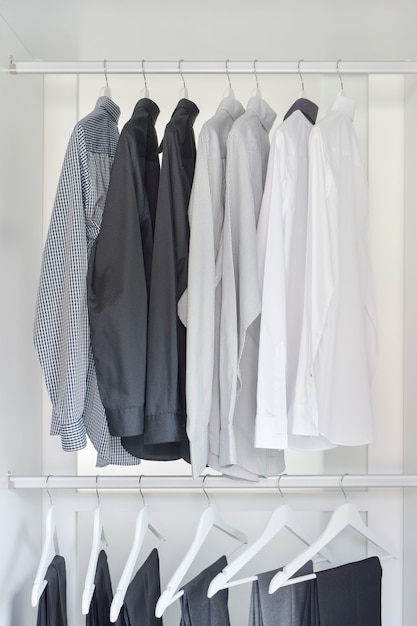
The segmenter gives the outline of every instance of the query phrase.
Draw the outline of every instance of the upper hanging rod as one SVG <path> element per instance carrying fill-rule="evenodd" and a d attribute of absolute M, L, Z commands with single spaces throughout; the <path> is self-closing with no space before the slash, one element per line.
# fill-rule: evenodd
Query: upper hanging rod
<path fill-rule="evenodd" d="M 103 74 L 105 68 L 106 74 L 138 74 L 143 72 L 144 66 L 147 74 L 247 74 L 254 74 L 254 61 L 226 61 L 214 61 L 148 61 L 144 60 L 114 61 L 109 60 L 83 61 L 15 61 L 11 56 L 9 68 L 3 70 L 11 73 L 38 74 Z M 333 74 L 339 72 L 345 74 L 412 74 L 417 73 L 417 61 L 412 60 L 400 61 L 308 61 L 256 61 L 256 74 L 297 74 L 301 70 L 303 74 Z"/>
<path fill-rule="evenodd" d="M 9 488 L 42 489 L 94 489 L 98 487 L 102 489 L 137 489 L 140 481 L 141 490 L 164 491 L 177 490 L 181 491 L 210 490 L 247 490 L 251 491 L 266 489 L 288 488 L 303 489 L 340 488 L 342 483 L 344 488 L 355 488 L 394 487 L 398 488 L 417 487 L 417 475 L 391 474 L 383 475 L 357 474 L 329 475 L 325 474 L 317 475 L 291 475 L 283 474 L 278 477 L 265 478 L 253 483 L 247 481 L 219 476 L 208 475 L 197 479 L 187 476 L 139 476 L 110 476 L 106 475 L 92 476 L 66 476 L 60 475 L 38 476 L 24 476 L 8 475 Z"/>

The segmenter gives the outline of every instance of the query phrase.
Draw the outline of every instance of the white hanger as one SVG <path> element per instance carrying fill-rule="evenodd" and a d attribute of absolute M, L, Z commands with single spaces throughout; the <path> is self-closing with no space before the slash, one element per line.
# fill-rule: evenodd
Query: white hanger
<path fill-rule="evenodd" d="M 381 550 L 387 556 L 393 558 L 392 553 L 386 548 L 382 544 L 379 539 L 369 528 L 364 522 L 357 508 L 352 504 L 348 502 L 341 483 L 341 488 L 345 497 L 346 502 L 334 511 L 325 529 L 317 539 L 272 578 L 269 587 L 269 593 L 273 593 L 287 582 L 289 578 L 295 574 L 301 567 L 347 527 L 351 527 L 362 535 Z M 290 583 L 296 583 L 299 579 L 295 578 Z"/>
<path fill-rule="evenodd" d="M 36 607 L 44 590 L 47 585 L 47 581 L 45 579 L 46 571 L 54 556 L 59 553 L 59 549 L 55 520 L 54 507 L 52 501 L 51 495 L 48 488 L 49 475 L 47 478 L 46 487 L 50 502 L 50 506 L 46 514 L 45 527 L 45 537 L 40 559 L 32 589 L 31 600 L 32 607 Z"/>
<path fill-rule="evenodd" d="M 226 72 L 229 84 L 229 88 L 226 89 L 224 93 L 224 98 L 229 97 L 229 98 L 233 98 L 235 97 L 234 92 L 232 87 L 229 73 L 228 68 L 229 59 L 225 60 Z"/>
<path fill-rule="evenodd" d="M 87 615 L 89 611 L 92 598 L 95 588 L 94 582 L 97 566 L 98 558 L 101 550 L 107 546 L 107 542 L 104 534 L 101 511 L 100 501 L 97 486 L 98 477 L 96 477 L 96 484 L 97 506 L 94 513 L 93 536 L 92 544 L 85 582 L 82 598 L 82 614 Z"/>
<path fill-rule="evenodd" d="M 301 83 L 301 91 L 299 97 L 300 98 L 307 98 L 307 95 L 305 89 L 303 77 L 300 70 L 300 65 L 303 60 L 304 62 L 304 59 L 300 59 L 298 62 L 297 67 L 297 69 Z"/>
<path fill-rule="evenodd" d="M 109 98 L 111 98 L 111 90 L 108 84 L 107 71 L 107 62 L 105 58 L 103 63 L 104 67 L 104 73 L 106 82 L 105 86 L 101 88 L 100 92 L 100 96 L 105 96 Z"/>
<path fill-rule="evenodd" d="M 256 81 L 256 88 L 253 90 L 252 95 L 252 96 L 256 96 L 261 97 L 261 91 L 259 87 L 258 76 L 257 78 L 256 66 L 257 60 L 256 58 L 253 62 L 253 69 Z"/>
<path fill-rule="evenodd" d="M 181 65 L 184 60 L 185 59 L 180 59 L 178 63 L 178 67 L 181 78 L 183 82 L 183 88 L 181 88 L 179 96 L 180 99 L 184 99 L 182 98 L 188 99 L 188 92 L 182 72 L 181 67 Z"/>
<path fill-rule="evenodd" d="M 114 596 L 110 608 L 110 622 L 116 622 L 123 604 L 127 589 L 132 577 L 133 571 L 139 555 L 140 550 L 142 546 L 144 537 L 148 529 L 159 539 L 163 541 L 165 540 L 150 522 L 148 508 L 145 502 L 141 488 L 140 490 L 143 502 L 143 507 L 140 511 L 137 518 L 133 543 Z"/>
<path fill-rule="evenodd" d="M 148 98 L 150 97 L 149 90 L 147 86 L 147 82 L 145 73 L 144 68 L 144 64 L 145 60 L 143 58 L 142 63 L 142 71 L 144 82 L 145 87 L 141 90 L 140 94 L 140 98 Z"/>
<path fill-rule="evenodd" d="M 204 488 L 204 476 L 203 483 L 203 489 L 208 501 L 208 507 L 201 515 L 193 541 L 185 556 L 172 576 L 157 602 L 155 612 L 156 617 L 161 617 L 167 607 L 183 595 L 183 590 L 177 591 L 180 584 L 201 547 L 212 528 L 215 527 L 235 539 L 243 543 L 247 542 L 246 535 L 239 530 L 228 525 L 222 518 L 220 514 L 211 503 Z"/>
<path fill-rule="evenodd" d="M 286 528 L 307 545 L 311 544 L 312 540 L 306 532 L 301 526 L 292 508 L 282 503 L 271 514 L 260 536 L 218 574 L 212 580 L 208 588 L 207 596 L 210 598 L 221 589 L 234 586 L 251 581 L 257 580 L 257 576 L 250 577 L 233 581 L 229 580 L 243 567 L 282 530 Z M 331 554 L 325 547 L 317 552 L 327 561 L 331 561 Z M 282 498 L 282 494 L 279 484 L 280 477 L 278 480 L 278 488 Z"/>

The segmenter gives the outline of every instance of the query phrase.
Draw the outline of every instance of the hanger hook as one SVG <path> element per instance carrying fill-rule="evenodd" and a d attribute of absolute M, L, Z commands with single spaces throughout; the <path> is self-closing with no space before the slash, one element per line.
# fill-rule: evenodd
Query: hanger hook
<path fill-rule="evenodd" d="M 105 58 L 103 63 L 104 69 L 104 73 L 106 82 L 106 86 L 108 87 L 108 83 L 107 68 L 107 61 Z"/>
<path fill-rule="evenodd" d="M 142 498 L 143 504 L 144 507 L 146 505 L 145 500 L 143 492 L 141 487 L 141 483 L 143 475 L 140 475 L 139 478 L 139 491 Z"/>
<path fill-rule="evenodd" d="M 256 64 L 258 60 L 256 58 L 253 62 L 253 69 L 256 81 L 256 88 L 259 89 L 259 85 L 258 78 L 256 70 Z"/>
<path fill-rule="evenodd" d="M 100 506 L 100 498 L 98 488 L 98 475 L 96 475 L 96 481 L 95 486 L 97 501 L 97 506 Z"/>
<path fill-rule="evenodd" d="M 207 474 L 203 476 L 202 487 L 202 489 L 207 499 L 209 507 L 211 504 L 209 496 L 204 486 L 205 481 L 207 477 Z"/>
<path fill-rule="evenodd" d="M 226 59 L 225 64 L 226 72 L 229 84 L 229 88 L 232 89 L 232 87 L 229 72 L 228 67 L 229 59 Z"/>
<path fill-rule="evenodd" d="M 145 89 L 147 89 L 147 82 L 145 72 L 144 65 L 145 61 L 143 58 L 141 63 L 142 65 L 142 72 L 144 81 Z"/>
<path fill-rule="evenodd" d="M 277 487 L 281 497 L 282 505 L 284 504 L 284 497 L 280 486 L 280 482 L 283 475 L 288 475 L 285 473 L 278 475 Z"/>
<path fill-rule="evenodd" d="M 350 475 L 346 472 L 341 476 L 339 484 L 341 490 L 344 496 L 346 504 L 348 502 L 346 493 L 343 487 L 343 479 L 346 475 Z"/>
<path fill-rule="evenodd" d="M 303 77 L 300 70 L 300 65 L 304 60 L 305 59 L 300 59 L 297 64 L 297 69 L 301 83 L 303 93 L 304 91 L 304 82 Z"/>
<path fill-rule="evenodd" d="M 338 59 L 336 65 L 336 67 L 340 82 L 341 85 L 341 89 L 344 90 L 344 87 L 342 77 L 339 68 L 339 64 L 341 60 L 342 59 Z"/>
<path fill-rule="evenodd" d="M 46 479 L 46 490 L 49 497 L 51 507 L 53 503 L 52 501 L 52 497 L 51 494 L 49 490 L 49 480 L 51 476 L 51 474 L 49 474 Z"/>
<path fill-rule="evenodd" d="M 182 71 L 181 66 L 181 65 L 184 60 L 185 59 L 180 59 L 178 62 L 178 68 L 182 81 L 183 81 L 184 89 L 186 89 L 186 86 Z"/>

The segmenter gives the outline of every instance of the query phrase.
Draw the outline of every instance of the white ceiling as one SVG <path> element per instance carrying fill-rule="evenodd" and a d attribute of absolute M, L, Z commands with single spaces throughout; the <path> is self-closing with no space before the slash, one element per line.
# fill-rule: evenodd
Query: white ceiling
<path fill-rule="evenodd" d="M 415 30 L 417 22 L 417 2 L 411 0 L 286 0 L 0 0 L 0 16 L 25 46 L 29 58 L 48 60 L 106 59 L 115 60 L 131 60 L 145 58 L 151 60 L 180 59 L 270 59 L 293 60 L 301 58 L 310 60 L 342 58 L 348 60 L 363 59 L 400 60 L 417 57 Z"/>

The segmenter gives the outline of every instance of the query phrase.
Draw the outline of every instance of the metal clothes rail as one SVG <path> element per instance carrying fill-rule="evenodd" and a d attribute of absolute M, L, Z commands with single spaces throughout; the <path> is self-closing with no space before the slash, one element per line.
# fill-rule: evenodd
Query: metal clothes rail
<path fill-rule="evenodd" d="M 144 491 L 175 491 L 190 492 L 203 490 L 212 491 L 255 491 L 281 488 L 306 490 L 313 489 L 327 489 L 402 488 L 417 487 L 417 474 L 346 474 L 340 475 L 321 474 L 317 475 L 291 475 L 283 474 L 278 477 L 263 478 L 254 483 L 237 479 L 233 479 L 219 475 L 208 475 L 195 479 L 189 476 L 170 475 L 166 476 L 159 475 L 113 476 L 104 475 L 92 476 L 72 476 L 60 475 L 38 476 L 26 476 L 8 475 L 9 488 L 20 489 L 68 489 L 77 490 L 88 489 L 135 490 L 139 488 Z"/>
<path fill-rule="evenodd" d="M 282 74 L 351 74 L 417 74 L 417 60 L 377 61 L 307 61 L 303 60 L 287 61 L 237 60 L 217 61 L 199 61 L 171 60 L 167 61 L 139 60 L 118 61 L 106 60 L 84 61 L 21 61 L 11 58 L 9 67 L 3 71 L 18 74 L 138 74 L 142 73 L 151 74 Z"/>

